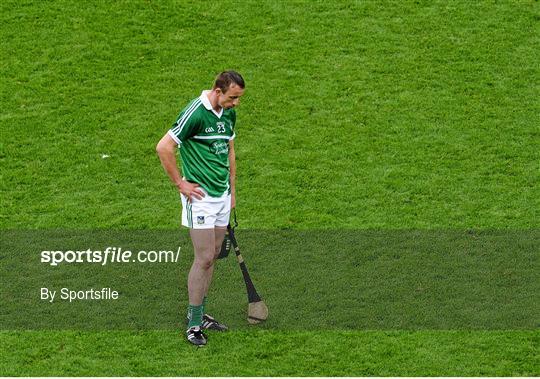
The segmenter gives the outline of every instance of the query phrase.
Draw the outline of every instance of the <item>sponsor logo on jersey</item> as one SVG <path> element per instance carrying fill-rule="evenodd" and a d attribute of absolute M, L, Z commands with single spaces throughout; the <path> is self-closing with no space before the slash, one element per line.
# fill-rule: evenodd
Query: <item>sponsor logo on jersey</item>
<path fill-rule="evenodd" d="M 229 149 L 228 148 L 228 143 L 222 140 L 221 140 L 213 142 L 210 146 L 210 151 L 215 154 L 217 155 L 224 154 L 228 154 Z"/>
<path fill-rule="evenodd" d="M 214 133 L 215 131 L 213 127 L 209 127 L 205 128 L 205 133 Z"/>

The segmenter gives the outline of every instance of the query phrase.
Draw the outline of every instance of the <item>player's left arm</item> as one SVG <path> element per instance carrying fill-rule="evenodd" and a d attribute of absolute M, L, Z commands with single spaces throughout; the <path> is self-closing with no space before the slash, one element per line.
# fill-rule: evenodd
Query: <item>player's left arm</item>
<path fill-rule="evenodd" d="M 236 203 L 235 198 L 235 193 L 236 171 L 236 165 L 234 145 L 234 140 L 231 139 L 229 142 L 229 155 L 230 177 L 231 199 L 231 209 L 235 207 Z"/>

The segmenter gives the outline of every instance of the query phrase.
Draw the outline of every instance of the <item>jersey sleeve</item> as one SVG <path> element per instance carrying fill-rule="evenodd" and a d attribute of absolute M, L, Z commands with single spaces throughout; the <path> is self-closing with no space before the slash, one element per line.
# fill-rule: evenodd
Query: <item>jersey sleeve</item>
<path fill-rule="evenodd" d="M 200 124 L 200 120 L 197 116 L 196 112 L 183 111 L 179 116 L 175 123 L 172 126 L 168 133 L 173 139 L 177 144 L 181 145 L 185 141 L 191 137 L 197 134 Z"/>

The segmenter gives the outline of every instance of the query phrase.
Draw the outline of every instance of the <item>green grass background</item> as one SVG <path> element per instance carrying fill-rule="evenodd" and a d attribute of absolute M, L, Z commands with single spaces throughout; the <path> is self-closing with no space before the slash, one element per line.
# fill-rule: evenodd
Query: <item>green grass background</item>
<path fill-rule="evenodd" d="M 177 333 L 161 331 L 137 332 L 70 332 L 24 332 L 2 333 L 2 352 L 25 350 L 22 357 L 7 352 L 0 364 L 0 369 L 4 375 L 20 375 L 22 365 L 26 375 L 72 375 L 89 376 L 97 373 L 115 376 L 151 376 L 155 375 L 174 376 L 180 373 L 187 376 L 290 376 L 309 373 L 314 376 L 376 376 L 414 375 L 439 376 L 442 372 L 463 376 L 490 376 L 533 375 L 535 367 L 531 363 L 538 359 L 535 350 L 538 345 L 537 333 L 530 331 L 509 332 L 457 331 L 435 332 L 383 331 L 319 331 L 315 333 L 303 331 L 287 331 L 279 333 L 265 331 L 235 332 L 233 336 L 222 334 L 212 335 L 211 343 L 203 349 L 188 348 L 179 343 Z"/>
<path fill-rule="evenodd" d="M 180 204 L 154 153 L 155 145 L 185 104 L 210 85 L 215 74 L 227 67 L 239 70 L 248 83 L 238 114 L 236 150 L 238 161 L 238 207 L 242 228 L 257 230 L 388 230 L 498 229 L 513 233 L 525 230 L 537 235 L 539 215 L 539 31 L 540 9 L 537 1 L 407 1 L 175 2 L 149 1 L 3 1 L 0 5 L 0 72 L 1 78 L 0 151 L 1 229 L 101 228 L 160 229 L 179 227 Z M 498 331 L 402 331 L 372 332 L 363 329 L 338 332 L 265 330 L 236 331 L 224 336 L 213 335 L 207 351 L 193 351 L 177 333 L 151 332 L 137 334 L 117 332 L 100 333 L 8 331 L 1 332 L 2 375 L 460 375 L 538 375 L 538 331 Z M 298 282 L 318 273 L 305 272 Z M 267 281 L 261 268 L 259 278 Z"/>

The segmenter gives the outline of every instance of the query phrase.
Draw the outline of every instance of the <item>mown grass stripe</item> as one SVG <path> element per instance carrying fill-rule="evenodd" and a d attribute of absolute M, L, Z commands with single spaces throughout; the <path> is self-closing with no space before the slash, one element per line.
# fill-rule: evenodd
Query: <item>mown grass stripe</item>
<path fill-rule="evenodd" d="M 493 331 L 489 332 L 461 331 L 296 331 L 281 332 L 257 330 L 255 326 L 251 331 L 219 333 L 209 333 L 208 345 L 203 348 L 195 348 L 186 342 L 182 331 L 174 332 L 149 331 L 145 332 L 0 332 L 0 376 L 61 376 L 67 374 L 75 376 L 305 376 L 537 376 L 539 361 L 537 351 L 540 333 L 536 331 Z"/>

